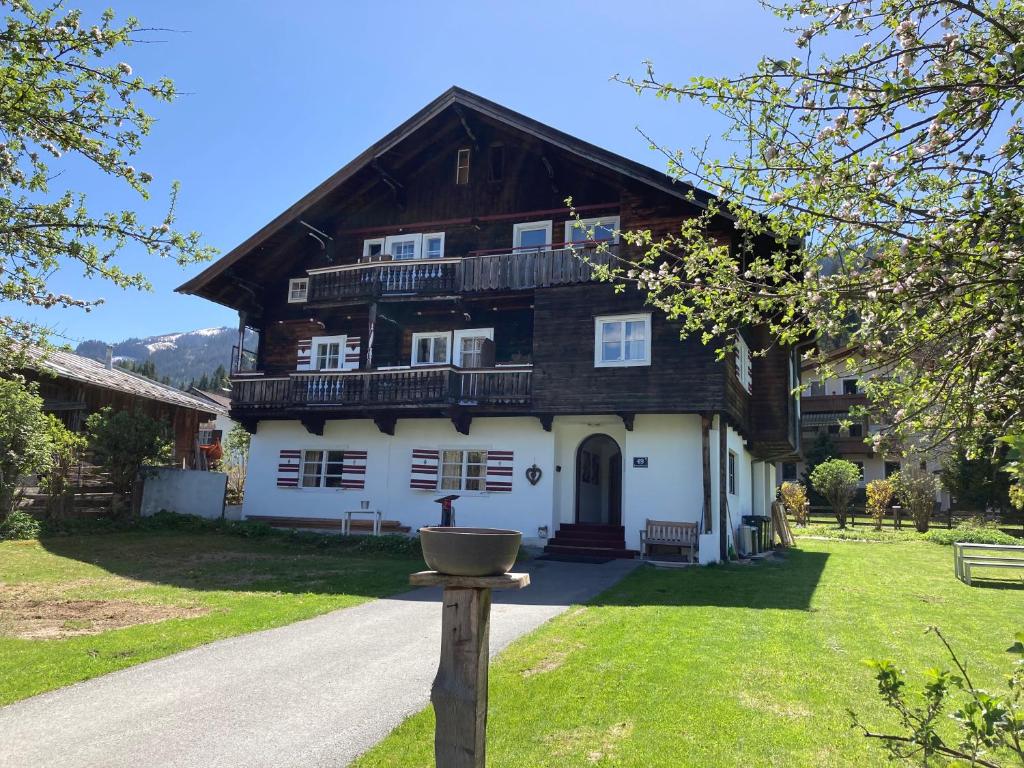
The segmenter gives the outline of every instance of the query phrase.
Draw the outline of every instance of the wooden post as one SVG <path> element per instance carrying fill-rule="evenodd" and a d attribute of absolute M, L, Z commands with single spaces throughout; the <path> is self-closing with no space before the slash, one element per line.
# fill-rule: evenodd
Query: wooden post
<path fill-rule="evenodd" d="M 727 485 L 728 459 L 728 440 L 727 427 L 724 416 L 719 413 L 719 498 L 720 556 L 722 560 L 728 560 L 727 531 L 730 527 L 728 519 L 728 489 Z"/>
<path fill-rule="evenodd" d="M 435 712 L 435 768 L 484 768 L 486 757 L 486 730 L 488 703 L 489 625 L 492 589 L 520 589 L 529 585 L 529 575 L 524 573 L 508 573 L 497 576 L 481 577 L 450 576 L 433 571 L 414 573 L 409 580 L 413 586 L 443 585 L 442 630 L 440 663 L 431 691 L 431 699 Z"/>
<path fill-rule="evenodd" d="M 702 465 L 703 487 L 703 533 L 711 533 L 713 525 L 712 512 L 711 474 L 710 453 L 710 432 L 712 417 L 711 413 L 701 415 L 702 423 Z"/>

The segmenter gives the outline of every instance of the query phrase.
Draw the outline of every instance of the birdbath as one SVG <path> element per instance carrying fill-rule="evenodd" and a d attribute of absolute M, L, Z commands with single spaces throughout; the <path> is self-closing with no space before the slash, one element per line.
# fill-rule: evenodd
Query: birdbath
<path fill-rule="evenodd" d="M 431 689 L 431 699 L 435 712 L 435 768 L 485 768 L 486 726 L 488 705 L 489 628 L 491 591 L 495 589 L 522 589 L 529 585 L 529 573 L 507 573 L 514 562 L 521 539 L 520 532 L 494 529 L 432 527 L 419 529 L 425 562 L 433 569 L 412 574 L 409 582 L 414 586 L 443 586 L 441 649 L 439 667 Z"/>

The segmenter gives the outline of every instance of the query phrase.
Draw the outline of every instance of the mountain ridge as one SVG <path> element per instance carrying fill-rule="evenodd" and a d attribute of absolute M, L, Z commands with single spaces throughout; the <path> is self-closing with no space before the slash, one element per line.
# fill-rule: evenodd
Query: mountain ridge
<path fill-rule="evenodd" d="M 113 361 L 132 360 L 138 363 L 152 361 L 158 378 L 169 377 L 173 385 L 184 387 L 206 374 L 210 374 L 220 365 L 229 370 L 232 346 L 237 343 L 237 330 L 227 327 L 221 327 L 169 333 L 146 337 L 132 337 L 118 342 L 110 343 L 98 340 L 85 340 L 74 349 L 77 354 L 100 361 L 105 360 L 108 347 L 112 348 Z"/>

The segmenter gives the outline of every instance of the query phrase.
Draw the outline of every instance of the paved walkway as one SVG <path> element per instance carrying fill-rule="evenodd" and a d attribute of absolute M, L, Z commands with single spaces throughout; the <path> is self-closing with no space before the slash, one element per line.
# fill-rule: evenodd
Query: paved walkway
<path fill-rule="evenodd" d="M 275 629 L 227 639 L 45 694 L 0 709 L 0 765 L 4 768 L 145 766 L 152 768 L 343 766 L 384 737 L 407 716 L 426 706 L 440 648 L 440 589 L 417 590 Z M 616 582 L 637 564 L 633 561 L 613 561 L 603 566 L 542 561 L 529 564 L 532 586 L 519 592 L 495 592 L 492 614 L 491 654 L 577 603 L 585 602 Z"/>

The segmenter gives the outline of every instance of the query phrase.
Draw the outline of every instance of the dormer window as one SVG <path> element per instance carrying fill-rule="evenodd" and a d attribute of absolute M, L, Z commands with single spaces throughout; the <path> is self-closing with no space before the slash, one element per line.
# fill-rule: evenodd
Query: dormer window
<path fill-rule="evenodd" d="M 457 157 L 456 180 L 456 185 L 467 185 L 469 181 L 470 148 L 458 149 Z"/>
<path fill-rule="evenodd" d="M 308 291 L 308 278 L 297 278 L 289 280 L 288 293 L 288 303 L 301 303 L 307 301 Z"/>

